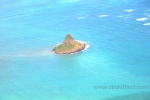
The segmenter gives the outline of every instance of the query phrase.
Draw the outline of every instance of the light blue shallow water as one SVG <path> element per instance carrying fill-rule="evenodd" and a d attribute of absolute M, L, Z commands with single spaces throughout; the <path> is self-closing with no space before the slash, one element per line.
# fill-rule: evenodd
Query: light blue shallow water
<path fill-rule="evenodd" d="M 57 1 L 49 0 L 28 0 L 24 1 L 16 0 L 1 0 L 0 3 L 0 100 L 149 100 L 150 93 L 150 89 L 94 89 L 93 86 L 129 85 L 130 86 L 134 85 L 139 86 L 150 86 L 150 24 L 150 0 L 94 0 L 90 1 L 84 0 L 55 0 Z M 89 42 L 90 46 L 88 49 L 83 52 L 71 55 L 56 55 L 51 50 L 58 44 L 62 42 L 68 33 L 72 33 L 73 37 L 78 40 Z"/>

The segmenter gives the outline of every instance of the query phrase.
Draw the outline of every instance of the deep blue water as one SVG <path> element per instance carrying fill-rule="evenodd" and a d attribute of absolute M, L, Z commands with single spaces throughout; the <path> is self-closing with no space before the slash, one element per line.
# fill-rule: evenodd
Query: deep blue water
<path fill-rule="evenodd" d="M 23 1 L 17 0 L 1 0 L 0 3 L 0 100 L 150 100 L 150 89 L 94 89 L 93 86 L 129 85 L 130 86 L 134 85 L 139 86 L 150 86 L 150 11 L 150 0 L 90 0 L 35 0 L 27 0 Z M 80 53 L 69 55 L 58 55 L 53 53 L 52 50 L 56 45 L 62 42 L 68 33 L 71 33 L 76 40 L 81 40 L 89 43 L 90 48 Z"/>

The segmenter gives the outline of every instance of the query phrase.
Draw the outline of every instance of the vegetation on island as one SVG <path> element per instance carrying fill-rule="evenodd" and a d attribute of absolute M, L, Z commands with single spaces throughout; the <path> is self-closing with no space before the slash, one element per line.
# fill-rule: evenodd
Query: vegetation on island
<path fill-rule="evenodd" d="M 82 43 L 74 40 L 71 34 L 68 34 L 65 39 L 65 41 L 61 44 L 55 47 L 53 51 L 58 54 L 68 54 L 81 51 L 82 50 L 85 48 L 85 44 Z"/>

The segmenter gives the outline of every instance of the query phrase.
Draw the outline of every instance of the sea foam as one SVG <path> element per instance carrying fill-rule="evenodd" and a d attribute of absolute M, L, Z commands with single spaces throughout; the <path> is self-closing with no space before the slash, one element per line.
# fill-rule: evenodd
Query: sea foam
<path fill-rule="evenodd" d="M 150 25 L 150 23 L 144 23 L 146 24 L 142 24 L 146 26 Z"/>
<path fill-rule="evenodd" d="M 139 21 L 143 21 L 148 19 L 145 17 L 141 18 L 138 18 L 135 20 Z"/>
<path fill-rule="evenodd" d="M 128 10 L 123 10 L 126 12 L 132 12 L 134 10 L 132 9 Z"/>
<path fill-rule="evenodd" d="M 86 47 L 82 50 L 79 52 L 84 51 L 86 50 L 90 47 L 89 42 L 79 41 L 81 40 L 75 40 L 75 41 L 86 44 Z M 76 53 L 78 53 L 77 51 Z"/>
<path fill-rule="evenodd" d="M 109 15 L 101 15 L 98 17 L 107 17 Z"/>

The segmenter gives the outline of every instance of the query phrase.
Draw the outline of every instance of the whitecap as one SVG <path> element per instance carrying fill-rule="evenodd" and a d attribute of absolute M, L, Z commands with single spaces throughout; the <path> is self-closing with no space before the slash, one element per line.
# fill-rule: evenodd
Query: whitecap
<path fill-rule="evenodd" d="M 126 12 L 132 12 L 134 10 L 132 9 L 128 10 L 123 10 Z"/>
<path fill-rule="evenodd" d="M 146 26 L 150 25 L 150 23 L 144 23 L 146 24 L 142 24 Z"/>
<path fill-rule="evenodd" d="M 86 46 L 84 50 L 86 50 L 91 47 L 90 46 L 89 44 L 86 44 Z"/>
<path fill-rule="evenodd" d="M 150 16 L 150 15 L 148 16 L 149 18 Z"/>
<path fill-rule="evenodd" d="M 87 46 L 82 50 L 78 52 L 80 52 L 83 51 L 87 50 L 90 46 L 88 43 L 90 42 L 79 41 L 81 40 L 74 40 L 81 43 L 83 43 Z M 77 52 L 75 52 L 75 53 L 79 53 Z"/>
<path fill-rule="evenodd" d="M 107 17 L 109 15 L 101 15 L 98 17 Z"/>
<path fill-rule="evenodd" d="M 90 46 L 88 43 L 90 42 L 79 41 L 81 40 L 75 40 L 75 41 L 86 44 L 85 50 L 84 48 L 82 51 L 87 50 Z"/>
<path fill-rule="evenodd" d="M 79 17 L 76 19 L 83 19 L 85 17 Z"/>
<path fill-rule="evenodd" d="M 143 21 L 148 19 L 145 17 L 141 18 L 138 18 L 135 20 L 139 21 Z"/>

